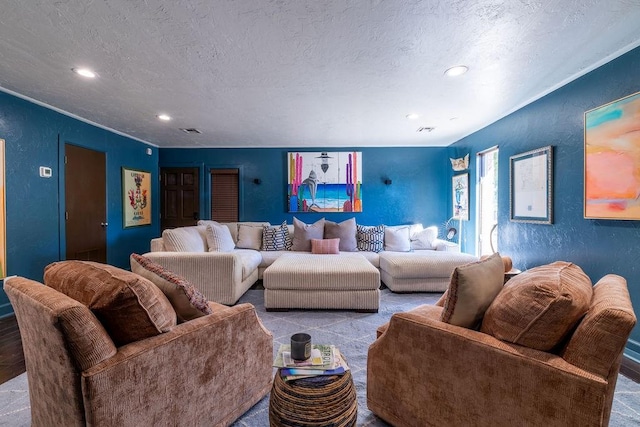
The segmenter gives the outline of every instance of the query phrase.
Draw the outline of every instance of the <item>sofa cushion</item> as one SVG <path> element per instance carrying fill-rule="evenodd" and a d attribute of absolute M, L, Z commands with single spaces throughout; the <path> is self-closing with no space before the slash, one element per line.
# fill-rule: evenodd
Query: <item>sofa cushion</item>
<path fill-rule="evenodd" d="M 410 231 L 410 226 L 401 226 L 385 227 L 384 232 L 384 250 L 387 251 L 408 252 L 411 250 Z"/>
<path fill-rule="evenodd" d="M 357 251 L 357 241 L 356 237 L 357 229 L 355 217 L 339 223 L 337 223 L 330 221 L 325 221 L 324 228 L 324 239 L 332 239 L 336 238 L 340 239 L 339 251 L 352 252 Z"/>
<path fill-rule="evenodd" d="M 121 345 L 147 338 L 168 331 L 177 324 L 176 314 L 167 298 L 157 286 L 141 276 L 115 267 L 99 263 L 73 260 L 52 263 L 45 268 L 44 281 L 46 285 L 82 303 L 91 309 L 104 326 L 116 345 Z"/>
<path fill-rule="evenodd" d="M 411 241 L 411 249 L 416 250 L 430 250 L 435 249 L 434 243 L 437 238 L 438 232 L 438 226 L 431 226 L 413 233 L 410 237 Z"/>
<path fill-rule="evenodd" d="M 385 227 L 384 225 L 374 226 L 364 226 L 357 224 L 357 247 L 359 251 L 376 252 L 381 252 L 384 248 L 384 231 Z"/>
<path fill-rule="evenodd" d="M 162 234 L 165 250 L 172 252 L 207 252 L 208 248 L 206 238 L 206 226 L 190 226 L 164 230 Z"/>
<path fill-rule="evenodd" d="M 455 268 L 452 274 L 450 284 L 446 292 L 441 318 L 443 322 L 467 328 L 474 328 L 479 326 L 485 312 L 503 287 L 504 279 L 504 269 L 501 257 L 496 253 L 486 259 L 463 265 Z"/>
<path fill-rule="evenodd" d="M 235 249 L 235 245 L 228 227 L 224 225 L 214 222 L 206 226 L 206 238 L 209 252 L 230 252 Z"/>
<path fill-rule="evenodd" d="M 176 312 L 179 321 L 183 322 L 212 313 L 211 309 L 205 296 L 189 282 L 183 278 L 167 270 L 162 266 L 137 253 L 130 256 L 130 261 L 132 272 L 138 274 L 154 283 L 165 295 L 168 299 Z"/>
<path fill-rule="evenodd" d="M 530 269 L 510 279 L 488 309 L 483 321 L 481 330 L 501 340 L 544 351 L 552 350 L 562 341 L 589 309 L 592 296 L 592 285 L 588 276 L 577 265 L 567 262 L 560 261 Z"/>
<path fill-rule="evenodd" d="M 290 250 L 291 240 L 289 236 L 288 229 L 285 221 L 280 226 L 263 226 L 262 237 L 262 251 L 271 251 Z"/>
<path fill-rule="evenodd" d="M 314 254 L 339 254 L 339 250 L 340 238 L 335 238 L 333 239 L 312 239 L 311 244 L 312 250 L 310 251 Z"/>
<path fill-rule="evenodd" d="M 262 243 L 263 225 L 256 225 L 244 224 L 240 223 L 237 228 L 238 230 L 238 236 L 236 246 L 237 248 L 248 249 L 260 250 L 262 247 Z"/>
<path fill-rule="evenodd" d="M 311 239 L 322 239 L 324 235 L 324 227 L 325 219 L 323 218 L 312 224 L 307 224 L 294 217 L 293 220 L 294 230 L 293 242 L 291 250 L 294 251 L 302 251 L 311 252 Z"/>

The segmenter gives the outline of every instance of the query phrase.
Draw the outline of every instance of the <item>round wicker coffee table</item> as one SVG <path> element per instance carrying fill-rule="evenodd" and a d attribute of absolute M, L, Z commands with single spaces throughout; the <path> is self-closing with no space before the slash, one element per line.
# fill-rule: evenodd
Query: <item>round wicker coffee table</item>
<path fill-rule="evenodd" d="M 275 376 L 270 397 L 269 417 L 271 426 L 291 426 L 312 427 L 329 426 L 338 427 L 355 426 L 357 418 L 357 405 L 356 392 L 350 371 L 348 371 L 342 375 L 320 376 L 301 379 L 285 382 L 278 371 Z"/>

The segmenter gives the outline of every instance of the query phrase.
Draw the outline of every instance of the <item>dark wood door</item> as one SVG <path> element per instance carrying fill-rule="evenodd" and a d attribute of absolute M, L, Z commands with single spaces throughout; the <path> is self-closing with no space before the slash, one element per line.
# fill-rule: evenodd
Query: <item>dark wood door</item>
<path fill-rule="evenodd" d="M 104 153 L 68 144 L 65 144 L 65 201 L 66 241 L 66 259 L 72 259 L 93 261 L 107 263 L 106 226 L 106 157 Z"/>
<path fill-rule="evenodd" d="M 199 189 L 199 168 L 161 168 L 161 230 L 184 226 L 195 225 L 199 217 L 200 208 Z"/>

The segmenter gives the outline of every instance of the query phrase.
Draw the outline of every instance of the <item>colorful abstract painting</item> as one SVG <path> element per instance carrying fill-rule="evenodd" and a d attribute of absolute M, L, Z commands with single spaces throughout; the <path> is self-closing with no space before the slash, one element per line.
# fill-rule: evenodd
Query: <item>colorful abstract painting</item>
<path fill-rule="evenodd" d="M 584 195 L 585 199 L 584 214 L 585 218 L 633 220 L 640 219 L 640 92 L 589 111 L 585 113 L 585 181 Z"/>
<path fill-rule="evenodd" d="M 362 152 L 288 152 L 288 212 L 362 212 Z"/>

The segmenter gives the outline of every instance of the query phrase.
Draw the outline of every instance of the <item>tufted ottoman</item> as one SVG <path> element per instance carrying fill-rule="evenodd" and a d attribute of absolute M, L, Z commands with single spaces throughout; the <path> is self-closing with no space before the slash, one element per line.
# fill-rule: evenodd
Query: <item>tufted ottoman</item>
<path fill-rule="evenodd" d="M 418 250 L 411 252 L 394 252 L 386 251 L 380 253 L 380 269 L 381 279 L 392 292 L 442 292 L 446 290 L 450 282 L 450 278 L 455 267 L 479 260 L 471 254 L 445 251 L 423 250 Z"/>
<path fill-rule="evenodd" d="M 379 307 L 380 272 L 363 256 L 356 253 L 342 253 L 338 255 L 320 255 L 305 253 L 293 253 L 280 256 L 275 262 L 264 271 L 263 278 L 265 305 L 266 310 L 303 309 L 352 309 L 369 312 L 377 312 Z"/>

